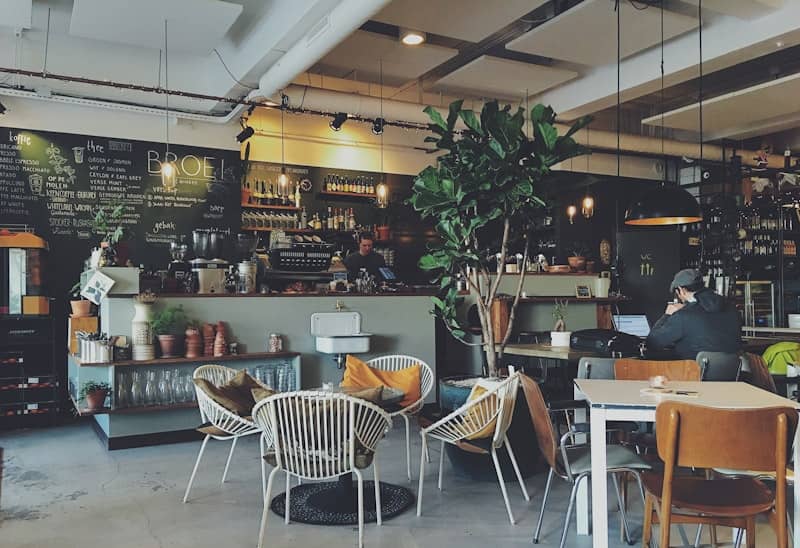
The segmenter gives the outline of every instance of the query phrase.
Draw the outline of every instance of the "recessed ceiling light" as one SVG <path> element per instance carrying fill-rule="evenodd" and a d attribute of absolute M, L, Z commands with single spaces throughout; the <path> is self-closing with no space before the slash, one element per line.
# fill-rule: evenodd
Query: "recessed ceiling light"
<path fill-rule="evenodd" d="M 410 45 L 412 46 L 421 44 L 426 41 L 426 35 L 424 32 L 407 29 L 401 29 L 400 34 L 401 40 L 403 44 Z"/>
<path fill-rule="evenodd" d="M 778 41 L 775 43 L 776 47 L 780 48 L 784 46 L 784 42 L 782 41 Z"/>

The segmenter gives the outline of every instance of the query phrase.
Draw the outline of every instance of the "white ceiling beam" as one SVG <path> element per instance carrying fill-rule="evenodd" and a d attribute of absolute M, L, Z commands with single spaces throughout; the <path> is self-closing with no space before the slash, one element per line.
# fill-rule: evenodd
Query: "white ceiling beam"
<path fill-rule="evenodd" d="M 800 1 L 794 0 L 780 9 L 753 21 L 746 22 L 732 16 L 720 16 L 711 20 L 707 19 L 703 37 L 704 43 L 704 74 L 711 73 L 775 51 L 777 42 L 781 42 L 785 48 L 800 44 L 800 31 L 797 27 L 800 20 Z M 571 120 L 615 105 L 617 84 L 616 62 L 587 72 L 584 76 L 536 97 L 536 101 L 552 105 L 562 119 Z M 660 49 L 656 47 L 624 60 L 621 64 L 621 96 L 623 103 L 654 92 L 660 88 Z M 674 39 L 665 45 L 665 86 L 672 86 L 698 77 L 698 37 L 696 32 Z"/>

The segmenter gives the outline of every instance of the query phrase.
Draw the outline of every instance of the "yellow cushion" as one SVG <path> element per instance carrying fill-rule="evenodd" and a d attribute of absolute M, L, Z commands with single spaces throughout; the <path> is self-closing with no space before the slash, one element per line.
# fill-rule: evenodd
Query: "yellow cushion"
<path fill-rule="evenodd" d="M 207 380 L 200 378 L 193 379 L 194 384 L 204 392 L 213 400 L 229 410 L 243 417 L 249 416 L 255 403 L 255 400 L 251 392 L 251 388 L 262 388 L 260 384 L 243 370 L 241 370 L 232 378 L 226 383 L 220 386 L 216 386 Z"/>
<path fill-rule="evenodd" d="M 496 428 L 496 416 L 487 425 L 477 432 L 466 437 L 467 440 L 473 440 L 487 438 L 493 436 Z M 467 425 L 474 423 L 480 425 L 483 421 L 477 408 L 473 408 L 468 411 L 465 417 L 464 421 Z M 477 384 L 473 386 L 467 401 L 472 401 L 479 398 L 489 390 Z M 492 395 L 486 401 L 496 399 L 497 395 Z"/>
<path fill-rule="evenodd" d="M 421 366 L 417 364 L 395 371 L 386 371 L 370 368 L 366 363 L 349 354 L 346 359 L 346 368 L 341 386 L 345 387 L 368 388 L 379 386 L 385 386 L 402 391 L 405 396 L 398 404 L 403 407 L 410 405 L 419 400 L 421 396 L 420 385 L 420 372 Z"/>
<path fill-rule="evenodd" d="M 250 392 L 256 404 L 262 400 L 272 396 L 279 393 L 267 387 L 257 386 L 259 387 L 251 388 Z"/>

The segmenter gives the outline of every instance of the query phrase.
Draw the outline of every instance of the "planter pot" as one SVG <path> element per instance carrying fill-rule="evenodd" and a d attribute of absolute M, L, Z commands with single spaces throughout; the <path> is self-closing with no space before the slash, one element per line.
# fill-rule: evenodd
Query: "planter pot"
<path fill-rule="evenodd" d="M 132 319 L 132 337 L 134 345 L 152 345 L 154 341 L 151 327 L 152 317 L 152 303 L 145 303 L 134 301 L 134 316 Z"/>
<path fill-rule="evenodd" d="M 187 358 L 196 358 L 202 356 L 203 346 L 203 341 L 198 329 L 187 329 L 185 332 L 185 352 L 184 356 Z"/>
<path fill-rule="evenodd" d="M 71 300 L 70 303 L 72 311 L 72 317 L 87 317 L 91 316 L 91 301 L 87 300 Z"/>
<path fill-rule="evenodd" d="M 86 401 L 88 409 L 95 410 L 103 408 L 107 394 L 107 390 L 100 390 L 98 391 L 90 392 L 86 394 Z"/>
<path fill-rule="evenodd" d="M 568 258 L 568 264 L 574 271 L 579 272 L 585 271 L 586 265 L 586 258 L 581 256 L 572 256 Z"/>
<path fill-rule="evenodd" d="M 570 343 L 571 331 L 551 331 L 551 345 L 559 347 L 569 347 Z"/>
<path fill-rule="evenodd" d="M 158 339 L 161 352 L 161 358 L 170 358 L 177 357 L 182 353 L 181 340 L 178 335 L 167 334 L 165 335 L 158 335 Z"/>
<path fill-rule="evenodd" d="M 507 434 L 523 477 L 529 477 L 538 471 L 541 455 L 522 389 L 520 388 L 513 414 L 512 422 Z M 445 444 L 445 451 L 456 475 L 478 481 L 497 482 L 497 475 L 490 455 L 483 455 L 464 451 L 451 444 Z M 449 413 L 466 402 L 473 385 L 478 379 L 460 376 L 442 379 L 439 383 L 439 398 L 443 414 Z M 503 446 L 497 452 L 503 476 L 506 482 L 516 482 L 516 476 L 510 460 Z"/>

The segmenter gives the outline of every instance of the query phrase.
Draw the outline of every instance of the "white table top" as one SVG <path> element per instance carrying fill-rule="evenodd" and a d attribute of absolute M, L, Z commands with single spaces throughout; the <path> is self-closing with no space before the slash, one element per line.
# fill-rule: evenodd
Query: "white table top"
<path fill-rule="evenodd" d="M 640 394 L 641 389 L 649 387 L 648 381 L 630 381 L 587 379 L 575 379 L 575 383 L 592 407 L 654 409 L 661 402 L 667 400 L 683 402 L 714 407 L 733 408 L 755 408 L 781 406 L 800 408 L 800 403 L 771 393 L 743 382 L 682 382 L 672 381 L 667 384 L 667 388 L 697 392 L 697 396 L 686 396 L 671 394 L 653 396 Z"/>

